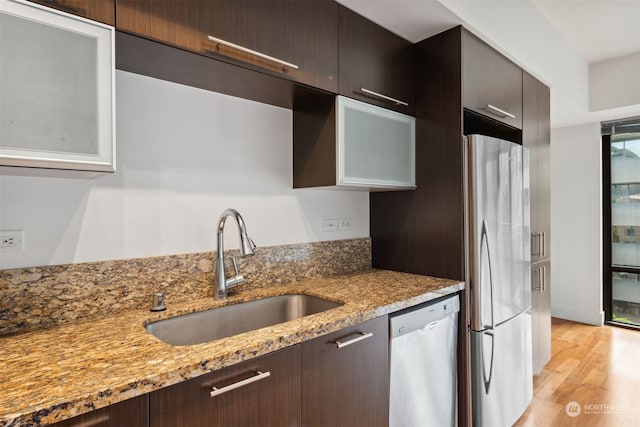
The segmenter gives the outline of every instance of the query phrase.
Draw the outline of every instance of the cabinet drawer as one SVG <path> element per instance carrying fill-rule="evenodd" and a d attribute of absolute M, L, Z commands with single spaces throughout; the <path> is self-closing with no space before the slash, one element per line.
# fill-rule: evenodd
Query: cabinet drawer
<path fill-rule="evenodd" d="M 294 426 L 300 424 L 300 350 L 298 345 L 290 348 L 275 352 L 156 391 L 150 394 L 151 427 L 168 426 L 250 426 L 261 425 Z M 218 395 L 211 396 L 215 386 Z"/>
<path fill-rule="evenodd" d="M 522 129 L 522 70 L 499 53 L 468 32 L 463 31 L 463 103 L 464 107 L 519 129 Z"/>

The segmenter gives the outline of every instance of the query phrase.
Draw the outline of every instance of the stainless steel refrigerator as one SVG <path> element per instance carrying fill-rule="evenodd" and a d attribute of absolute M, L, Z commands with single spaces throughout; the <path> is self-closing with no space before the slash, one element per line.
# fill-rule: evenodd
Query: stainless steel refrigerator
<path fill-rule="evenodd" d="M 529 183 L 529 167 L 528 150 L 517 144 L 483 135 L 470 135 L 465 138 L 465 153 L 466 211 L 465 215 L 467 260 L 466 270 L 470 325 L 472 405 L 473 425 L 483 427 L 509 427 L 524 413 L 532 398 L 532 362 L 530 260 Z"/>

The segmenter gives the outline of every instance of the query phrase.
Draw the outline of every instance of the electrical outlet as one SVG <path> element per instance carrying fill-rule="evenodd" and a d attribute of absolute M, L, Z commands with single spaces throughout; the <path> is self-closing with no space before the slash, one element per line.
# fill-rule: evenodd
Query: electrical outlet
<path fill-rule="evenodd" d="M 347 230 L 351 230 L 352 226 L 352 222 L 351 218 L 343 218 L 338 220 L 338 230 L 342 231 Z"/>
<path fill-rule="evenodd" d="M 23 230 L 0 230 L 0 248 L 4 251 L 21 251 L 23 248 Z"/>
<path fill-rule="evenodd" d="M 323 231 L 326 232 L 334 232 L 338 231 L 338 220 L 336 219 L 323 219 Z"/>

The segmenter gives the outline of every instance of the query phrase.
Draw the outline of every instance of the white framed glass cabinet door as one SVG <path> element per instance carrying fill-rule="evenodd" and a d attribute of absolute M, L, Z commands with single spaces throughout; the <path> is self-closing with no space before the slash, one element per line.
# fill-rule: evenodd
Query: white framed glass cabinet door
<path fill-rule="evenodd" d="M 113 172 L 115 170 L 114 57 L 114 31 L 113 27 L 38 5 L 16 0 L 0 0 L 0 165 Z"/>
<path fill-rule="evenodd" d="M 367 187 L 374 189 L 415 189 L 415 118 L 413 117 L 341 96 L 336 96 L 336 109 L 338 113 L 336 142 L 337 164 L 337 184 L 342 186 Z"/>

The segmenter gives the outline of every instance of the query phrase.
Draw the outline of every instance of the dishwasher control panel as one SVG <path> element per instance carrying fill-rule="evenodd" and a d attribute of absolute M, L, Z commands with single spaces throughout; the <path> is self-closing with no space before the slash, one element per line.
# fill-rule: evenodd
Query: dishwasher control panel
<path fill-rule="evenodd" d="M 434 322 L 436 322 L 460 310 L 460 300 L 458 294 L 454 296 L 434 302 L 429 302 L 409 309 L 390 316 L 390 333 L 392 338 L 406 334 L 418 329 L 427 327 Z"/>

